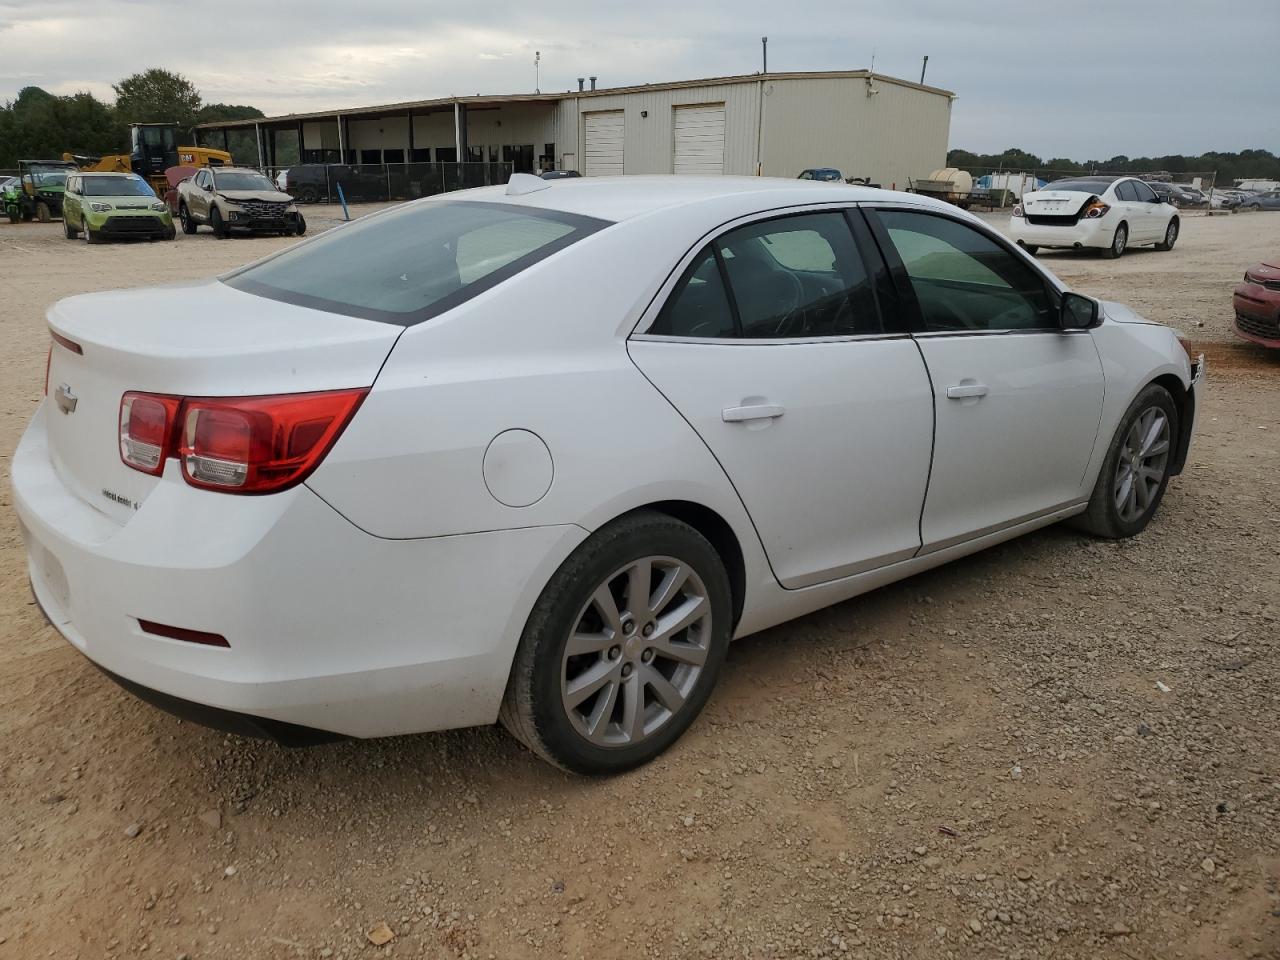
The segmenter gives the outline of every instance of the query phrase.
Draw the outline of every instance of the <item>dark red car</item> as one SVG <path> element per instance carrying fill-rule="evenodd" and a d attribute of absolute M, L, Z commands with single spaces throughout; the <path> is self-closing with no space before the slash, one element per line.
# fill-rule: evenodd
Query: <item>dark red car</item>
<path fill-rule="evenodd" d="M 1243 282 L 1237 285 L 1234 292 L 1235 330 L 1238 336 L 1266 347 L 1280 348 L 1280 255 L 1271 261 L 1258 263 L 1246 272 Z"/>

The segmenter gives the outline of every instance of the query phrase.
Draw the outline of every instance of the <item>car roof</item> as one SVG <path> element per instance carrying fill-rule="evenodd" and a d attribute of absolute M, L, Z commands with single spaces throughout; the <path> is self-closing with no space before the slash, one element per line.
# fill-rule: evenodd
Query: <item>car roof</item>
<path fill-rule="evenodd" d="M 127 179 L 135 179 L 140 180 L 144 178 L 136 174 L 116 171 L 78 171 L 82 176 L 105 177 Z"/>
<path fill-rule="evenodd" d="M 954 212 L 957 208 L 936 199 L 900 192 L 853 185 L 836 185 L 796 179 L 735 176 L 630 175 L 614 177 L 579 177 L 540 182 L 547 186 L 543 189 L 512 195 L 502 186 L 481 188 L 439 196 L 430 200 L 470 200 L 507 203 L 587 216 L 617 222 L 661 210 L 732 198 L 741 199 L 744 213 L 771 208 L 846 200 L 850 202 L 905 201 Z"/>

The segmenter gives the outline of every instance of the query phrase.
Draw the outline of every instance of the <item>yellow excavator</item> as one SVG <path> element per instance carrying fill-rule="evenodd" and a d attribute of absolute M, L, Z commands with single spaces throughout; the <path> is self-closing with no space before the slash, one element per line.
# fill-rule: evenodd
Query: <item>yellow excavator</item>
<path fill-rule="evenodd" d="M 131 141 L 131 152 L 95 157 L 63 153 L 62 160 L 75 163 L 82 172 L 132 172 L 146 179 L 159 196 L 163 196 L 169 185 L 165 176 L 165 170 L 177 166 L 198 167 L 228 165 L 232 162 L 231 154 L 226 151 L 203 147 L 178 145 L 178 125 L 169 123 L 130 123 Z"/>

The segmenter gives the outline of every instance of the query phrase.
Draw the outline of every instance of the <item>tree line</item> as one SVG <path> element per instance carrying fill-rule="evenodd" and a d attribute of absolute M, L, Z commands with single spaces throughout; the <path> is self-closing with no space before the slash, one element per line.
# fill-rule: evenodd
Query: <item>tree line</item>
<path fill-rule="evenodd" d="M 64 151 L 80 155 L 97 156 L 129 152 L 129 123 L 158 122 L 176 123 L 186 134 L 194 124 L 213 121 L 259 118 L 265 115 L 256 107 L 221 103 L 205 104 L 198 89 L 181 74 L 155 68 L 124 78 L 113 85 L 116 101 L 109 105 L 87 91 L 60 97 L 33 85 L 22 89 L 15 99 L 0 106 L 0 169 L 13 169 L 19 159 L 59 159 Z M 184 142 L 191 142 L 187 136 L 178 138 Z"/>
<path fill-rule="evenodd" d="M 1216 173 L 1216 185 L 1226 186 L 1239 179 L 1267 179 L 1280 180 L 1280 157 L 1266 150 L 1245 150 L 1237 153 L 1209 152 L 1194 156 L 1178 155 L 1132 158 L 1120 155 L 1103 160 L 1076 161 L 1059 157 L 1044 159 L 1017 148 L 1010 148 L 999 154 L 983 155 L 960 149 L 949 150 L 947 157 L 948 166 L 963 169 L 976 175 L 990 173 L 999 170 L 1012 171 L 1068 173 L 1126 173 L 1135 174 L 1165 172 L 1175 175 Z"/>

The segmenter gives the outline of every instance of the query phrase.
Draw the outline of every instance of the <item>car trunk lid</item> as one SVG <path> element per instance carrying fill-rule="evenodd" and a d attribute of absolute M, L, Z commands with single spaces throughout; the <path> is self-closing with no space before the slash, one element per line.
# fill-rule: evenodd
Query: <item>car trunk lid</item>
<path fill-rule="evenodd" d="M 162 479 L 126 466 L 121 460 L 118 435 L 121 398 L 127 390 L 179 396 L 231 397 L 297 393 L 370 386 L 403 327 L 333 314 L 259 298 L 214 280 L 141 290 L 120 291 L 69 298 L 50 308 L 47 321 L 54 336 L 49 369 L 49 401 L 45 416 L 52 462 L 64 484 L 84 501 L 124 524 Z"/>

